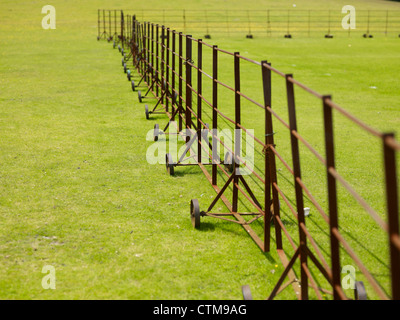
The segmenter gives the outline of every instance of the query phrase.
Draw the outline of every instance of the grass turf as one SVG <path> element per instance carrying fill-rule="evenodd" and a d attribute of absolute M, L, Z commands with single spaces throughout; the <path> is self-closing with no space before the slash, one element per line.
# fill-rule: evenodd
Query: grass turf
<path fill-rule="evenodd" d="M 57 30 L 41 29 L 41 2 L 25 2 L 18 6 L 11 2 L 1 2 L 1 74 L 0 119 L 1 167 L 0 171 L 1 257 L 0 286 L 2 299 L 241 299 L 240 285 L 250 284 L 255 299 L 265 298 L 272 289 L 283 269 L 275 252 L 263 255 L 239 225 L 216 220 L 205 220 L 200 231 L 194 230 L 189 219 L 189 200 L 198 197 L 202 206 L 207 205 L 215 194 L 199 169 L 179 169 L 177 177 L 167 177 L 164 167 L 147 164 L 145 156 L 149 143 L 145 139 L 147 131 L 153 127 L 144 118 L 143 106 L 139 104 L 122 72 L 119 57 L 109 44 L 95 41 L 97 33 L 97 8 L 107 7 L 110 3 L 89 1 L 75 5 L 53 2 L 57 12 Z M 296 78 L 320 92 L 333 94 L 334 100 L 369 124 L 381 130 L 397 130 L 399 125 L 398 109 L 399 85 L 396 79 L 398 65 L 395 59 L 400 45 L 398 39 L 295 39 L 253 40 L 213 38 L 212 42 L 227 50 L 236 51 L 256 60 L 267 59 L 283 72 L 293 72 Z M 382 195 L 382 173 L 373 169 L 382 159 L 368 159 L 372 149 L 379 155 L 380 145 L 338 120 L 337 124 L 346 133 L 337 137 L 344 149 L 338 150 L 338 164 L 347 178 L 384 214 Z M 369 218 L 360 217 L 361 210 L 343 192 L 341 224 L 368 265 L 389 292 L 387 253 L 382 248 L 386 239 L 373 225 Z M 303 133 L 319 146 L 318 125 L 306 127 L 310 120 L 310 110 L 316 111 L 314 120 L 320 117 L 319 104 L 313 104 L 299 94 Z M 43 266 L 48 264 L 56 268 L 57 290 L 44 290 L 41 285 Z M 309 224 L 324 249 L 329 248 L 325 229 L 315 215 Z M 315 167 L 305 178 L 317 187 L 316 194 L 324 201 L 324 191 L 318 189 L 323 171 Z M 277 85 L 274 107 L 285 113 L 284 95 Z M 372 9 L 384 5 L 391 9 L 396 3 L 377 1 L 360 2 Z M 288 212 L 284 217 L 290 230 L 295 234 L 295 223 Z M 292 300 L 296 295 L 288 288 L 277 297 Z M 243 80 L 250 83 L 260 70 L 250 70 Z M 280 183 L 289 187 L 291 181 L 281 170 Z M 130 2 L 121 2 L 113 8 L 131 8 Z M 282 131 L 282 149 L 289 136 Z M 197 8 L 201 3 L 191 2 L 188 7 Z M 352 262 L 343 254 L 343 264 Z M 213 6 L 225 6 L 224 1 L 217 4 L 213 1 Z M 161 123 L 166 120 L 161 116 L 155 120 Z M 234 2 L 232 7 L 239 8 L 239 2 Z"/>

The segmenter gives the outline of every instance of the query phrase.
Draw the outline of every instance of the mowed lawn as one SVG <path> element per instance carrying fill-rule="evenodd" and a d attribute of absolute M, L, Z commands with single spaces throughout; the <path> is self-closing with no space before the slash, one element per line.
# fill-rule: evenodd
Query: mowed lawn
<path fill-rule="evenodd" d="M 134 9 L 135 4 L 127 0 L 113 4 L 105 1 L 67 2 L 56 1 L 51 4 L 57 9 L 57 30 L 41 29 L 41 7 L 48 3 L 3 1 L 0 5 L 0 195 L 0 299 L 241 299 L 241 285 L 250 284 L 254 299 L 263 299 L 269 294 L 284 269 L 275 251 L 263 254 L 240 226 L 219 220 L 204 219 L 201 230 L 194 230 L 189 219 L 190 198 L 198 198 L 202 207 L 207 206 L 216 194 L 198 168 L 179 168 L 176 177 L 167 176 L 164 165 L 149 165 L 146 160 L 146 151 L 152 143 L 145 138 L 155 122 L 166 123 L 166 117 L 160 116 L 150 123 L 144 119 L 144 104 L 139 104 L 121 67 L 121 57 L 109 42 L 97 41 L 97 8 Z M 400 85 L 398 81 L 400 42 L 399 38 L 301 39 L 226 39 L 215 37 L 211 41 L 230 51 L 239 51 L 244 55 L 257 60 L 267 59 L 283 72 L 294 73 L 295 77 L 319 92 L 333 95 L 334 100 L 370 125 L 384 131 L 397 131 L 400 125 L 399 106 Z M 339 165 L 345 175 L 384 217 L 380 145 L 350 125 L 339 122 L 338 141 L 343 143 L 343 149 L 338 150 Z M 369 241 L 378 231 L 352 200 L 343 193 L 343 228 L 360 248 L 360 254 L 389 293 L 389 273 L 384 234 L 379 233 L 377 242 Z M 305 135 L 318 145 L 321 137 L 308 124 L 321 115 L 317 102 L 307 109 L 308 98 L 299 94 L 303 107 L 300 113 Z M 56 290 L 44 289 L 42 285 L 42 267 L 52 265 L 56 271 Z M 228 2 L 194 1 L 184 5 L 192 9 L 208 4 L 225 9 Z M 313 185 L 324 184 L 323 169 L 305 175 Z M 394 2 L 364 1 L 367 8 L 394 8 Z M 285 112 L 284 92 L 277 86 L 276 105 L 279 111 Z M 315 235 L 328 254 L 329 246 L 325 231 Z M 279 295 L 278 299 L 296 299 L 296 294 L 289 287 Z M 242 77 L 250 82 L 259 77 L 259 70 L 251 70 Z M 319 230 L 319 221 L 316 215 L 310 217 L 314 232 Z M 290 137 L 280 127 L 282 146 Z M 160 1 L 151 1 L 140 8 L 165 4 Z M 288 227 L 297 241 L 295 224 L 288 223 Z M 335 1 L 326 1 L 332 9 L 341 8 Z M 287 176 L 282 173 L 282 184 L 290 186 Z M 232 1 L 232 8 L 240 8 L 240 1 Z M 316 190 L 317 196 L 324 197 L 324 190 Z M 343 254 L 343 264 L 352 264 Z M 249 8 L 257 8 L 257 3 L 249 2 Z M 282 6 L 291 5 L 292 1 L 283 1 Z M 371 150 L 377 155 L 368 160 Z"/>

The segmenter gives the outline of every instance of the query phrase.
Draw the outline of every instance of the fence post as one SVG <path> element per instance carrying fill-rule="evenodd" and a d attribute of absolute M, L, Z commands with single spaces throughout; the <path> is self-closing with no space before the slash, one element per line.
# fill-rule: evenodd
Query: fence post
<path fill-rule="evenodd" d="M 182 112 L 183 98 L 182 100 L 183 92 L 183 64 L 182 60 L 183 50 L 183 37 L 182 32 L 179 32 L 179 85 L 179 112 L 178 110 L 179 118 L 179 132 L 181 132 L 183 128 L 182 117 Z"/>
<path fill-rule="evenodd" d="M 156 81 L 158 80 L 162 80 L 159 77 L 159 26 L 160 25 L 156 24 L 156 60 Z M 156 95 L 158 98 L 159 94 L 159 88 L 157 84 L 156 85 Z"/>
<path fill-rule="evenodd" d="M 124 15 L 122 9 L 121 11 L 121 38 L 122 48 L 124 48 Z"/>
<path fill-rule="evenodd" d="M 213 70 L 212 79 L 213 77 L 212 92 L 213 97 L 212 102 L 213 107 L 212 120 L 212 185 L 217 185 L 217 163 L 218 157 L 217 153 L 218 147 L 216 136 L 217 132 L 218 114 L 216 110 L 218 107 L 218 84 L 216 81 L 218 77 L 218 52 L 217 47 L 215 44 L 213 47 Z"/>
<path fill-rule="evenodd" d="M 185 62 L 186 68 L 186 93 L 185 97 L 186 103 L 186 113 L 185 117 L 186 121 L 186 140 L 187 144 L 189 142 L 191 137 L 190 130 L 192 126 L 191 121 L 192 99 L 192 93 L 191 89 L 192 83 L 192 72 L 191 68 L 192 52 L 192 42 L 191 35 L 186 35 L 186 64 Z"/>
<path fill-rule="evenodd" d="M 138 23 L 138 51 L 141 52 L 142 48 L 142 35 L 141 37 L 142 24 L 140 23 Z M 143 56 L 141 56 L 138 66 L 141 73 L 143 72 Z"/>
<path fill-rule="evenodd" d="M 168 27 L 166 35 L 167 39 L 166 44 L 166 68 L 165 72 L 166 76 L 166 86 L 165 91 L 166 89 L 168 94 L 169 86 L 169 72 L 170 66 L 169 61 L 170 51 L 169 53 L 170 47 L 170 30 Z M 169 104 L 168 95 L 166 95 L 166 110 L 168 113 L 169 109 Z"/>
<path fill-rule="evenodd" d="M 264 65 L 272 65 L 266 61 L 261 61 L 262 72 L 263 89 L 265 113 L 265 144 L 267 147 L 265 151 L 265 188 L 264 192 L 265 196 L 264 201 L 265 214 L 264 219 L 264 251 L 269 252 L 270 250 L 270 229 L 271 213 L 270 209 L 271 205 L 271 188 L 272 190 L 272 196 L 274 216 L 280 216 L 279 199 L 278 192 L 274 186 L 277 182 L 275 155 L 269 146 L 274 146 L 274 136 L 272 120 L 272 116 L 267 107 L 272 108 L 271 104 L 272 92 L 271 70 Z M 277 249 L 282 249 L 282 244 L 281 227 L 277 222 L 275 225 L 276 241 L 276 245 Z"/>
<path fill-rule="evenodd" d="M 98 9 L 98 36 L 97 38 L 99 41 L 100 37 L 100 9 Z"/>
<path fill-rule="evenodd" d="M 143 74 L 146 75 L 147 65 L 147 61 L 146 57 L 147 53 L 147 40 L 146 42 L 147 33 L 146 22 L 143 22 L 142 25 L 142 43 L 143 49 L 142 47 L 143 56 L 142 54 L 143 68 Z M 144 79 L 145 81 L 145 78 Z"/>
<path fill-rule="evenodd" d="M 108 38 L 109 40 L 112 39 L 112 35 L 111 22 L 111 10 L 108 10 L 109 16 L 109 24 L 108 22 L 109 26 L 109 36 Z"/>
<path fill-rule="evenodd" d="M 152 70 L 150 69 L 151 57 L 151 27 L 150 22 L 147 22 L 147 46 L 146 59 L 149 70 Z M 150 76 L 151 76 L 149 72 L 147 72 L 146 75 L 146 79 L 145 79 L 147 83 L 150 83 L 151 79 Z"/>
<path fill-rule="evenodd" d="M 239 166 L 239 161 L 241 145 L 241 131 L 239 126 L 241 123 L 241 113 L 240 90 L 240 63 L 239 52 L 234 52 L 234 76 L 235 98 L 235 122 L 234 145 L 234 172 L 233 185 L 233 189 L 232 212 L 238 212 L 238 188 L 240 171 Z"/>
<path fill-rule="evenodd" d="M 387 144 L 387 138 L 394 138 L 394 133 L 388 133 L 383 135 L 382 140 L 383 140 L 384 162 L 385 175 L 386 193 L 386 198 L 388 218 L 390 255 L 391 275 L 392 297 L 393 300 L 400 300 L 400 250 L 397 243 L 397 247 L 394 242 L 395 239 L 399 240 L 399 206 L 396 164 L 396 154 L 394 149 Z"/>
<path fill-rule="evenodd" d="M 154 81 L 155 74 L 154 73 L 154 54 L 154 23 L 151 23 L 151 66 L 152 64 L 151 73 L 151 81 Z M 150 84 L 150 81 L 149 82 Z"/>
<path fill-rule="evenodd" d="M 105 35 L 106 34 L 105 19 L 105 11 L 103 8 L 103 34 Z"/>
<path fill-rule="evenodd" d="M 329 170 L 335 168 L 334 146 L 333 123 L 332 110 L 326 101 L 331 100 L 331 96 L 323 96 L 324 122 L 325 140 L 327 173 L 328 191 L 329 212 L 330 234 L 331 255 L 332 273 L 332 282 L 334 299 L 336 300 L 340 299 L 339 291 L 341 291 L 341 281 L 340 276 L 341 270 L 340 265 L 339 242 L 334 233 L 338 228 L 338 216 L 337 199 L 336 180 Z"/>
<path fill-rule="evenodd" d="M 114 30 L 113 37 L 116 38 L 117 38 L 116 40 L 118 40 L 118 36 L 117 31 L 117 10 L 114 10 Z"/>
<path fill-rule="evenodd" d="M 161 80 L 161 104 L 165 103 L 164 102 L 164 97 L 163 93 L 166 89 L 164 84 L 165 80 L 165 27 L 163 24 L 161 27 Z"/>
<path fill-rule="evenodd" d="M 172 81 L 171 79 L 172 84 L 172 88 L 171 91 L 173 99 L 172 108 L 173 116 L 174 117 L 170 120 L 175 121 L 175 115 L 174 108 L 176 107 L 175 92 L 176 94 L 175 87 L 175 76 L 176 68 L 175 61 L 176 39 L 176 33 L 174 29 L 172 32 L 172 56 L 171 54 L 172 62 L 172 71 L 171 76 L 172 74 Z M 175 107 L 174 105 L 175 103 Z"/>
<path fill-rule="evenodd" d="M 297 214 L 298 214 L 299 237 L 301 278 L 301 300 L 308 300 L 308 278 L 305 269 L 307 266 L 307 239 L 301 225 L 305 225 L 303 191 L 301 186 L 298 181 L 301 177 L 301 172 L 299 148 L 297 137 L 294 136 L 293 131 L 297 131 L 297 124 L 295 103 L 294 88 L 293 84 L 290 80 L 294 76 L 291 74 L 286 74 L 286 81 L 287 97 L 288 105 L 291 144 L 295 190 Z"/>
<path fill-rule="evenodd" d="M 202 153 L 201 142 L 202 134 L 201 136 L 202 128 L 201 120 L 202 116 L 202 97 L 201 99 L 202 91 L 202 39 L 198 39 L 198 60 L 197 65 L 198 69 L 197 78 L 197 93 L 198 91 L 197 98 L 197 132 L 198 146 L 197 150 L 198 154 L 198 162 L 201 163 L 202 161 Z"/>

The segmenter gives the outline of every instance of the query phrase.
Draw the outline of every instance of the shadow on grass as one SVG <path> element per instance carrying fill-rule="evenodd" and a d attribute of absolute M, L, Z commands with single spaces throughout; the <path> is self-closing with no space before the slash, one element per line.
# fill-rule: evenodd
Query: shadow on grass
<path fill-rule="evenodd" d="M 224 232 L 234 234 L 235 236 L 242 237 L 249 237 L 243 229 L 239 230 L 240 229 L 234 230 L 232 229 L 227 227 L 226 223 L 219 223 L 218 225 L 212 222 L 204 222 L 202 221 L 199 228 L 197 230 L 201 232 L 215 231 L 217 229 Z M 263 252 L 260 250 L 261 254 L 272 264 L 276 264 L 276 261 L 272 256 L 270 252 Z M 271 243 L 274 242 L 274 239 L 271 239 Z M 256 245 L 255 242 L 254 245 Z"/>

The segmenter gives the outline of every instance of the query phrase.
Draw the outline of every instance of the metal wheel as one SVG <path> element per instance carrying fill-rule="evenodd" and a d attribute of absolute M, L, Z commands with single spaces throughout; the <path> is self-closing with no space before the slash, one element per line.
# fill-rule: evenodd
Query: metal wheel
<path fill-rule="evenodd" d="M 366 292 L 365 287 L 362 281 L 356 281 L 355 284 L 355 291 L 354 289 L 355 300 L 367 300 L 367 296 Z"/>
<path fill-rule="evenodd" d="M 138 97 L 140 104 L 142 101 L 142 99 L 141 92 L 139 89 L 138 93 Z"/>
<path fill-rule="evenodd" d="M 225 168 L 229 171 L 228 172 L 232 173 L 234 169 L 233 155 L 232 153 L 228 151 L 225 155 L 224 164 Z"/>
<path fill-rule="evenodd" d="M 135 91 L 135 84 L 133 79 L 131 82 L 132 91 Z"/>
<path fill-rule="evenodd" d="M 200 211 L 199 204 L 197 199 L 192 199 L 191 202 L 191 210 L 190 212 L 191 216 L 191 220 L 193 225 L 196 229 L 200 227 Z"/>
<path fill-rule="evenodd" d="M 172 158 L 171 154 L 167 153 L 169 154 L 166 154 L 166 169 L 170 176 L 174 175 L 174 167 Z"/>
<path fill-rule="evenodd" d="M 154 129 L 153 139 L 154 141 L 158 141 L 159 129 L 159 125 L 157 124 L 155 124 Z"/>
<path fill-rule="evenodd" d="M 251 292 L 249 285 L 244 285 L 243 287 L 242 285 L 242 289 L 243 299 L 246 300 L 253 300 Z"/>
<path fill-rule="evenodd" d="M 147 103 L 145 106 L 145 112 L 146 118 L 148 121 L 149 117 L 149 111 Z"/>

